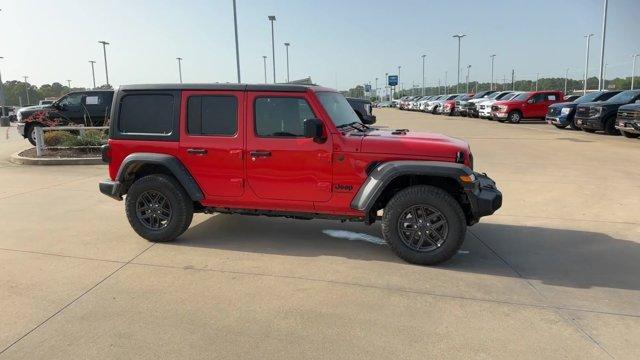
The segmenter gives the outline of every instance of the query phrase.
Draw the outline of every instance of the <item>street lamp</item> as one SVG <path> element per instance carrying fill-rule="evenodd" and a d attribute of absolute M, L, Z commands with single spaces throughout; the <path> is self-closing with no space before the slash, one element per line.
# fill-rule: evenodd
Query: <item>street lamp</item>
<path fill-rule="evenodd" d="M 403 88 L 403 84 L 401 83 L 401 79 L 400 75 L 401 69 L 402 66 L 398 66 L 398 83 L 400 86 L 400 90 L 402 95 Z"/>
<path fill-rule="evenodd" d="M 467 67 L 466 84 L 466 92 L 468 95 L 469 91 L 469 78 L 471 65 L 468 65 Z"/>
<path fill-rule="evenodd" d="M 284 43 L 286 50 L 286 60 L 287 78 L 287 84 L 290 80 L 289 69 L 289 53 L 288 48 L 289 50 L 290 43 L 286 42 L 287 43 Z"/>
<path fill-rule="evenodd" d="M 181 61 L 184 59 L 180 57 L 178 57 L 176 58 L 178 65 L 179 75 L 179 79 L 180 83 L 183 83 L 182 77 L 181 66 Z"/>
<path fill-rule="evenodd" d="M 538 85 L 539 77 L 539 73 L 536 73 L 535 91 L 538 91 Z"/>
<path fill-rule="evenodd" d="M 636 59 L 638 57 L 640 57 L 640 54 L 636 54 L 632 55 L 633 60 L 632 63 L 631 84 L 631 90 L 635 89 L 634 88 L 634 79 L 635 75 Z"/>
<path fill-rule="evenodd" d="M 601 47 L 600 70 L 600 75 L 599 90 L 604 90 L 604 83 L 605 79 L 604 78 L 605 74 L 604 63 L 605 41 L 606 37 L 607 10 L 608 6 L 608 0 L 604 0 L 603 19 L 601 41 Z"/>
<path fill-rule="evenodd" d="M 31 104 L 30 103 L 28 88 L 28 76 L 23 76 L 24 81 L 25 85 L 25 89 L 27 105 Z"/>
<path fill-rule="evenodd" d="M 426 55 L 423 54 L 421 57 L 422 57 L 422 90 L 421 95 L 424 96 L 425 94 L 425 61 Z"/>
<path fill-rule="evenodd" d="M 106 82 L 107 85 L 109 85 L 108 67 L 107 60 L 106 49 L 106 45 L 109 45 L 109 43 L 105 41 L 99 41 L 99 43 L 103 45 L 103 51 L 105 68 Z"/>
<path fill-rule="evenodd" d="M 375 96 L 378 101 L 380 99 L 377 99 L 378 95 L 378 79 L 376 76 L 375 81 Z"/>
<path fill-rule="evenodd" d="M 91 65 L 92 76 L 93 84 L 93 89 L 95 89 L 96 88 L 95 75 L 94 65 L 96 62 L 92 60 L 89 61 L 89 62 Z"/>
<path fill-rule="evenodd" d="M 445 85 L 445 95 L 448 95 L 448 81 L 447 79 L 448 75 L 448 71 L 445 71 L 445 81 L 444 79 Z"/>
<path fill-rule="evenodd" d="M 0 73 L 0 116 L 5 116 L 5 111 L 4 107 L 6 104 L 5 105 L 5 100 L 2 81 L 1 72 Z M 0 56 L 0 60 L 4 59 L 4 57 Z"/>
<path fill-rule="evenodd" d="M 271 27 L 272 47 L 272 54 L 273 74 L 273 82 L 276 83 L 276 79 L 275 60 L 275 55 L 274 34 L 274 22 L 277 18 L 273 15 L 269 15 L 271 16 L 268 16 L 268 19 L 271 23 Z"/>
<path fill-rule="evenodd" d="M 568 73 L 570 69 L 571 68 L 566 68 L 565 76 L 564 87 L 564 93 L 566 96 L 567 92 L 568 75 Z"/>
<path fill-rule="evenodd" d="M 461 39 L 467 35 L 465 34 L 459 34 L 451 36 L 458 39 L 458 51 L 457 70 L 457 77 L 456 92 L 459 92 L 460 74 L 460 65 L 461 45 Z"/>
<path fill-rule="evenodd" d="M 587 40 L 586 52 L 585 67 L 584 76 L 584 80 L 583 95 L 585 95 L 587 90 L 588 73 L 590 46 L 590 40 L 592 36 L 594 36 L 595 35 L 591 33 L 584 36 Z"/>
<path fill-rule="evenodd" d="M 390 86 L 388 84 L 388 77 L 389 73 L 385 73 L 385 89 L 387 89 L 388 100 L 391 101 Z"/>
<path fill-rule="evenodd" d="M 264 74 L 264 79 L 265 85 L 267 82 L 267 73 L 266 62 L 267 56 L 264 56 L 263 54 L 262 59 L 263 57 Z"/>
<path fill-rule="evenodd" d="M 237 82 L 241 84 L 241 79 L 239 53 L 239 45 L 238 32 L 237 17 L 236 4 L 236 0 L 233 0 L 233 10 L 234 20 L 235 42 L 236 54 L 237 76 Z M 182 79 L 180 82 L 182 83 Z"/>
<path fill-rule="evenodd" d="M 496 55 L 495 54 L 491 54 L 493 55 L 490 55 L 491 61 L 491 83 L 490 90 L 494 90 L 494 60 Z"/>

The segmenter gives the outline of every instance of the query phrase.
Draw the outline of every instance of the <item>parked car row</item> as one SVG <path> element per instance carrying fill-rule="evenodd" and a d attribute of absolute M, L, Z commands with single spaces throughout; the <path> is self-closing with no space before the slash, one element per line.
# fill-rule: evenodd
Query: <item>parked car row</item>
<path fill-rule="evenodd" d="M 597 91 L 589 92 L 583 95 L 565 95 L 562 91 L 544 90 L 542 91 L 484 91 L 473 94 L 456 94 L 421 96 L 406 96 L 397 100 L 397 106 L 400 110 L 417 111 L 454 116 L 463 116 L 488 119 L 501 122 L 518 123 L 524 119 L 541 119 L 559 128 L 569 128 L 591 133 L 602 131 L 610 135 L 623 135 L 630 138 L 640 138 L 640 90 Z"/>

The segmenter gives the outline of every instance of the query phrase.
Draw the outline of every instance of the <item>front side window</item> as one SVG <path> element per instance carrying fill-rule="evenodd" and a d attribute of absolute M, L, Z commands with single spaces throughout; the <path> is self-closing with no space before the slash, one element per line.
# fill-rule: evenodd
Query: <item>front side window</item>
<path fill-rule="evenodd" d="M 255 124 L 256 134 L 261 137 L 304 137 L 304 119 L 316 118 L 306 100 L 301 98 L 279 97 L 262 97 L 256 99 L 254 104 Z M 350 110 L 352 108 L 346 103 Z M 355 112 L 352 111 L 355 117 Z"/>
<path fill-rule="evenodd" d="M 141 94 L 139 95 L 127 95 L 122 98 L 119 112 L 118 125 L 119 131 L 124 134 L 159 134 L 166 135 L 171 134 L 173 127 L 173 119 L 174 97 L 170 95 L 160 94 Z"/>
<path fill-rule="evenodd" d="M 236 134 L 238 125 L 237 120 L 237 98 L 234 96 L 192 96 L 188 98 L 187 111 L 187 132 L 192 135 L 217 135 L 230 136 Z"/>
<path fill-rule="evenodd" d="M 60 100 L 58 104 L 64 107 L 70 108 L 79 107 L 81 103 L 82 99 L 82 94 L 77 93 L 79 94 L 71 94 L 66 96 Z"/>
<path fill-rule="evenodd" d="M 361 121 L 342 94 L 331 92 L 317 92 L 316 94 L 322 105 L 336 127 L 356 122 L 358 123 Z"/>

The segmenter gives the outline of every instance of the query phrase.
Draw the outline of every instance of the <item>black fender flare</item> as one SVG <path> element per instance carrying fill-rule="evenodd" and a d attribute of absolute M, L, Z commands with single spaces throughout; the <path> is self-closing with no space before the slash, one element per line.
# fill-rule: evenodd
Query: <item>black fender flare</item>
<path fill-rule="evenodd" d="M 125 158 L 121 164 L 115 180 L 122 184 L 126 182 L 135 171 L 141 166 L 147 164 L 160 165 L 168 169 L 182 186 L 193 201 L 199 201 L 205 198 L 203 193 L 196 181 L 179 159 L 172 155 L 155 153 L 132 153 Z"/>
<path fill-rule="evenodd" d="M 472 175 L 473 171 L 467 166 L 459 163 L 432 161 L 390 161 L 378 165 L 372 170 L 354 198 L 351 203 L 351 208 L 360 211 L 369 212 L 373 207 L 376 201 L 387 186 L 395 179 L 400 176 L 407 175 L 415 175 L 439 177 L 450 178 L 458 183 L 462 189 L 468 190 L 469 185 L 462 182 L 459 176 L 466 175 Z"/>

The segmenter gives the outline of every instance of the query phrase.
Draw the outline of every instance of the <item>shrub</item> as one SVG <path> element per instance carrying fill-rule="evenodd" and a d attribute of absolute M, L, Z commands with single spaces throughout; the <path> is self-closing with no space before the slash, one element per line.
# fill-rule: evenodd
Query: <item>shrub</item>
<path fill-rule="evenodd" d="M 61 146 L 75 147 L 100 146 L 107 143 L 108 136 L 104 132 L 97 130 L 86 130 L 82 135 L 70 137 L 63 142 Z"/>
<path fill-rule="evenodd" d="M 70 133 L 66 131 L 46 131 L 43 135 L 43 139 L 46 146 L 59 146 L 62 144 L 72 140 L 75 136 Z"/>

